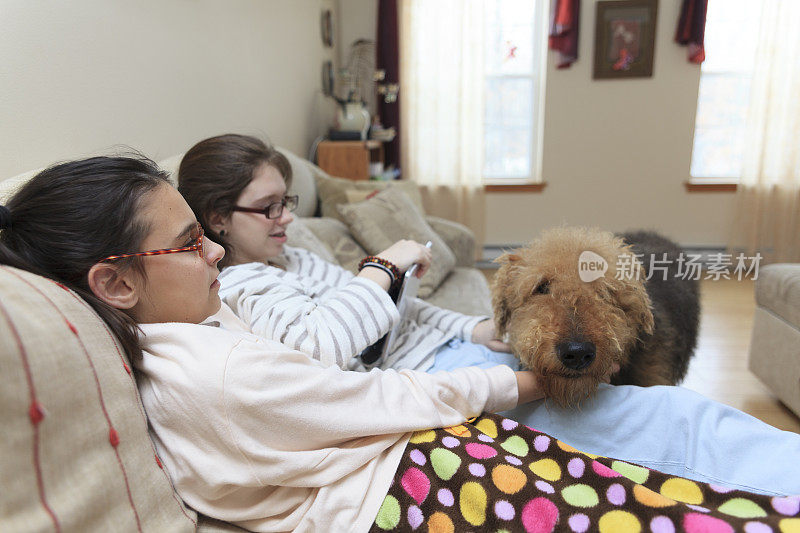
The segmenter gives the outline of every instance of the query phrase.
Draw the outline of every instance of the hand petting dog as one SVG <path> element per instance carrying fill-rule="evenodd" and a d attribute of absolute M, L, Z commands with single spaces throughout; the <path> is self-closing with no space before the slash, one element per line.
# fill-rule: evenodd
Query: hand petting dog
<path fill-rule="evenodd" d="M 496 352 L 511 353 L 511 348 L 508 344 L 497 338 L 494 320 L 488 319 L 478 323 L 474 328 L 472 334 L 471 342 L 483 345 Z"/>

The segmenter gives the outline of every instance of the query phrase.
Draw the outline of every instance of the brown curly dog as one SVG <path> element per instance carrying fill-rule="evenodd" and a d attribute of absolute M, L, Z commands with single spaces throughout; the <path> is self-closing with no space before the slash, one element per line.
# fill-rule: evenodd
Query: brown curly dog
<path fill-rule="evenodd" d="M 505 339 L 525 367 L 535 372 L 547 396 L 562 405 L 575 405 L 592 393 L 617 364 L 621 368 L 612 378 L 612 383 L 647 386 L 677 384 L 685 376 L 696 342 L 699 314 L 698 282 L 678 276 L 678 257 L 682 252 L 674 243 L 652 232 L 637 232 L 618 236 L 598 229 L 562 227 L 546 231 L 527 247 L 503 255 L 495 261 L 502 264 L 494 278 L 492 292 L 497 334 Z M 650 255 L 669 265 L 650 278 Z"/>

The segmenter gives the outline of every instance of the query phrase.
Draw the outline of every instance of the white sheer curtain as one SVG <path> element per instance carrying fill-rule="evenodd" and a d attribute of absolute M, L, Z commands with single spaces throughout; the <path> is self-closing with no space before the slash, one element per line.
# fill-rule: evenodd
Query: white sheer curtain
<path fill-rule="evenodd" d="M 400 58 L 402 172 L 405 178 L 413 180 L 420 184 L 427 213 L 463 223 L 475 232 L 478 243 L 482 245 L 485 228 L 485 206 L 482 180 L 483 158 L 483 68 L 484 32 L 482 0 L 399 0 Z"/>
<path fill-rule="evenodd" d="M 760 252 L 766 262 L 800 262 L 800 30 L 800 0 L 764 0 L 748 118 L 743 170 L 737 194 L 736 214 L 731 249 L 751 253 Z"/>

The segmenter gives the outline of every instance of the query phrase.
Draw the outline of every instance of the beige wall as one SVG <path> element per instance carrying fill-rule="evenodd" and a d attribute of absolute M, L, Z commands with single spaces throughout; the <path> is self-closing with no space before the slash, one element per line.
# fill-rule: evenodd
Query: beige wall
<path fill-rule="evenodd" d="M 313 138 L 325 131 L 334 111 L 320 95 L 320 72 L 323 59 L 335 59 L 335 50 L 322 48 L 319 26 L 322 7 L 337 8 L 334 0 L 145 0 L 130 2 L 115 0 L 0 0 L 0 176 L 6 177 L 62 159 L 81 156 L 122 144 L 132 146 L 157 159 L 182 151 L 201 138 L 229 131 L 271 136 L 272 141 L 305 156 Z"/>
<path fill-rule="evenodd" d="M 562 223 L 592 225 L 616 231 L 632 228 L 651 228 L 659 230 L 684 245 L 724 245 L 732 211 L 734 194 L 728 193 L 687 193 L 683 184 L 689 174 L 700 69 L 686 61 L 686 49 L 672 42 L 681 2 L 660 0 L 657 26 L 654 73 L 652 78 L 625 80 L 592 80 L 595 1 L 582 2 L 579 61 L 567 70 L 555 70 L 554 53 L 550 51 L 546 86 L 545 119 L 542 171 L 547 186 L 542 193 L 490 193 L 487 198 L 487 243 L 501 244 L 526 242 L 542 228 Z"/>
<path fill-rule="evenodd" d="M 338 34 L 341 45 L 339 49 L 339 58 L 341 65 L 346 63 L 352 43 L 359 39 L 376 40 L 376 34 L 378 6 L 377 0 L 338 0 L 339 26 Z"/>

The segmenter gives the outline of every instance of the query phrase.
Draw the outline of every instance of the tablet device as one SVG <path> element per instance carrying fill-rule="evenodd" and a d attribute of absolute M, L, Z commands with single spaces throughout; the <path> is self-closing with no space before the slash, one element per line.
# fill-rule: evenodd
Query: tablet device
<path fill-rule="evenodd" d="M 389 349 L 397 336 L 400 324 L 410 301 L 412 301 L 417 295 L 421 279 L 415 276 L 420 265 L 414 264 L 406 272 L 398 289 L 389 293 L 396 305 L 401 318 L 400 323 L 394 327 L 385 335 L 374 344 L 366 348 L 360 355 L 362 362 L 366 365 L 371 365 L 375 363 L 388 355 Z M 428 241 L 425 247 L 431 248 L 432 242 Z"/>

